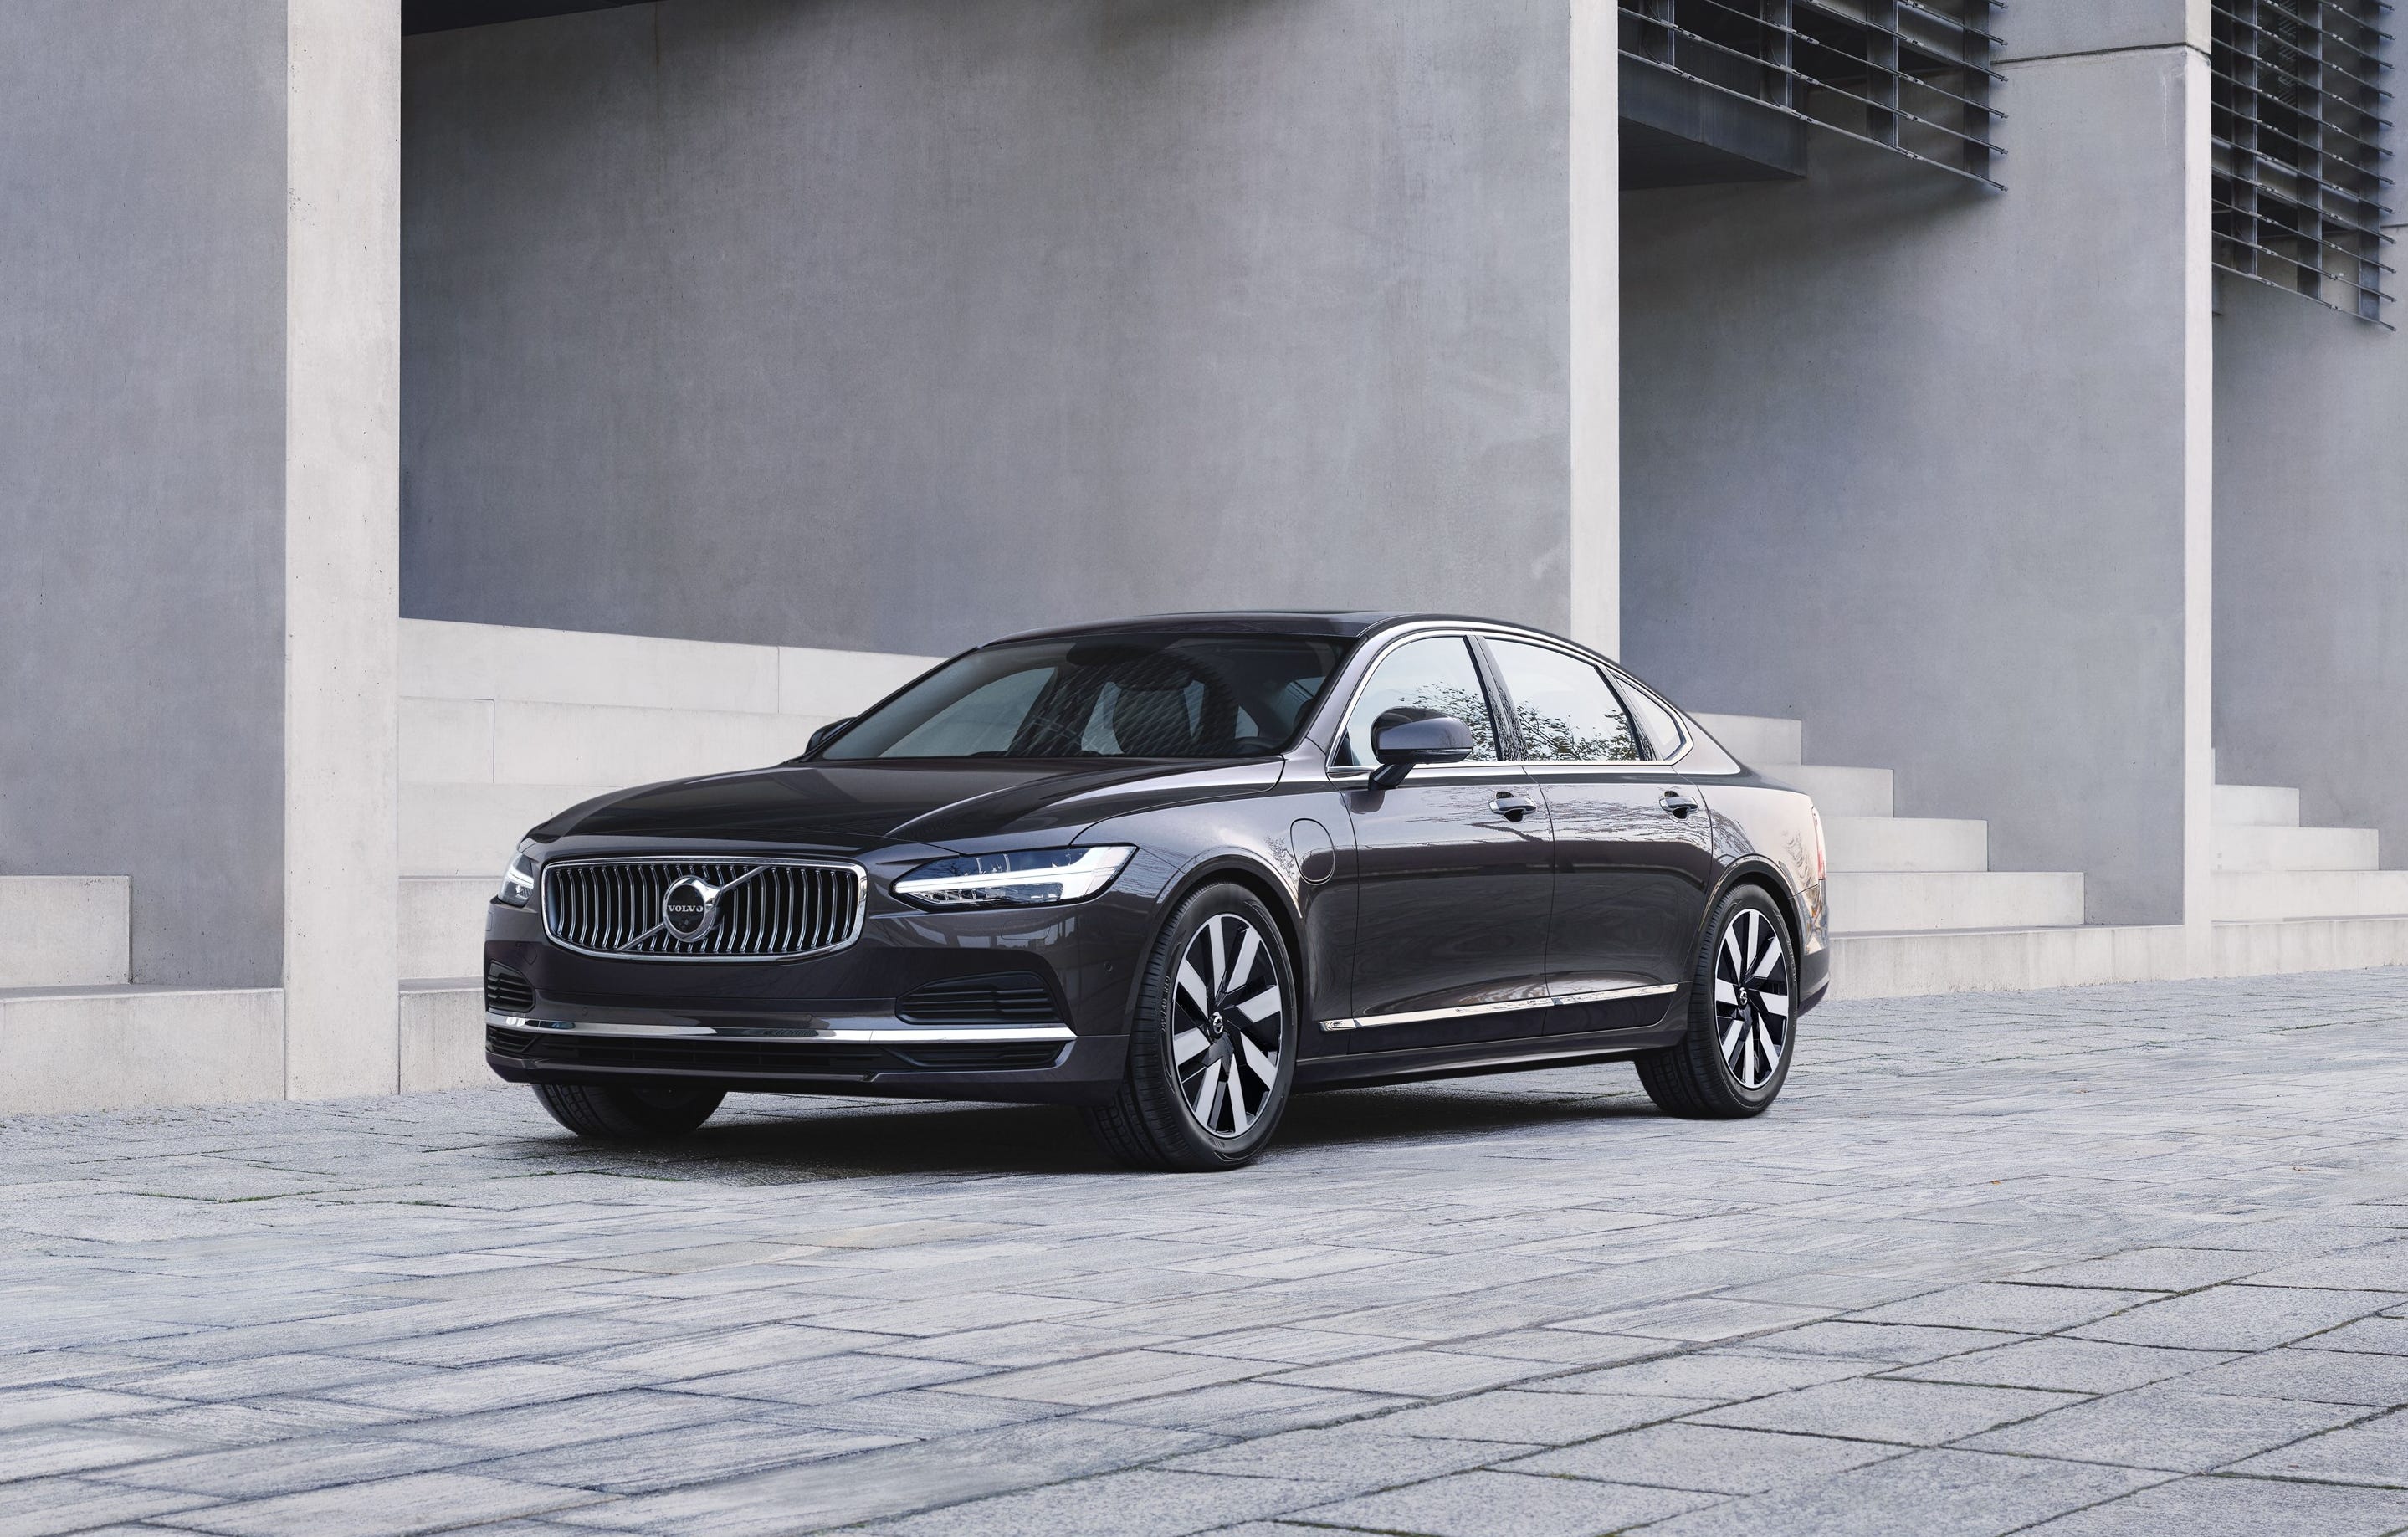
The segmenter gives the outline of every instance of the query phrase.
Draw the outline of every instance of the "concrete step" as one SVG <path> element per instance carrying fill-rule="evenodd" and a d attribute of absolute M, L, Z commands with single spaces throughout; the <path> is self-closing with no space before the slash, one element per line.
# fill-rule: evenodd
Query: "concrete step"
<path fill-rule="evenodd" d="M 2195 972 L 2185 932 L 2179 926 L 2091 927 L 1834 936 L 1832 943 L 1832 998 L 1861 998 L 2151 982 L 2189 976 Z M 2200 973 L 2214 976 L 2243 976 L 2408 965 L 2408 915 L 2213 924 Z"/>
<path fill-rule="evenodd" d="M 732 643 L 420 620 L 401 621 L 399 694 L 417 698 L 503 699 L 825 717 L 855 712 L 933 665 L 936 657 Z"/>
<path fill-rule="evenodd" d="M 401 706 L 402 769 L 406 783 L 636 783 L 768 765 L 800 754 L 815 727 L 835 717 L 490 699 L 403 698 Z"/>
<path fill-rule="evenodd" d="M 2218 922 L 2261 922 L 2298 918 L 2408 915 L 2408 870 L 2341 870 L 2221 871 L 2213 875 L 2213 916 Z"/>
<path fill-rule="evenodd" d="M 1824 815 L 1829 868 L 1834 871 L 1983 871 L 1988 869 L 1985 821 L 1866 816 Z"/>
<path fill-rule="evenodd" d="M 2299 826 L 2300 818 L 2298 788 L 2218 784 L 2214 787 L 2212 820 L 2217 826 Z"/>
<path fill-rule="evenodd" d="M 481 950 L 487 908 L 498 885 L 500 864 L 493 875 L 466 877 L 405 877 L 399 883 L 399 974 L 405 978 L 481 976 Z"/>
<path fill-rule="evenodd" d="M 0 1115 L 280 1099 L 285 1092 L 283 994 L 280 989 L 197 989 L 122 986 L 0 990 Z"/>
<path fill-rule="evenodd" d="M 130 882 L 126 877 L 100 876 L 0 876 L 0 988 L 123 985 L 129 979 Z"/>
<path fill-rule="evenodd" d="M 1894 813 L 1894 778 L 1890 769 L 1792 764 L 1766 768 L 1768 777 L 1808 792 L 1824 817 L 1848 816 L 1886 817 Z"/>
<path fill-rule="evenodd" d="M 493 1073 L 483 1060 L 483 1013 L 481 984 L 475 977 L 404 981 L 400 997 L 400 1089 L 410 1092 L 510 1086 Z"/>
<path fill-rule="evenodd" d="M 0 1116 L 280 1099 L 286 1096 L 282 990 L 122 986 L 0 990 Z M 404 982 L 397 999 L 400 1055 L 398 1087 L 405 1092 L 504 1086 L 482 1062 L 482 988 L 472 977 Z"/>
<path fill-rule="evenodd" d="M 2216 826 L 2214 831 L 2214 869 L 2219 871 L 2374 870 L 2380 867 L 2379 835 L 2376 829 L 2243 825 Z"/>
<path fill-rule="evenodd" d="M 1795 766 L 1802 762 L 1802 722 L 1770 717 L 1698 713 L 1692 717 L 1728 751 L 1750 767 L 1764 769 L 1782 765 Z"/>
<path fill-rule="evenodd" d="M 1976 991 L 2021 990 L 2172 978 L 2183 974 L 2186 954 L 2180 927 L 2060 926 L 1978 930 L 1836 935 L 1831 939 L 1832 998 L 1868 998 Z"/>
<path fill-rule="evenodd" d="M 400 798 L 400 864 L 403 876 L 487 876 L 497 884 L 500 873 L 527 830 L 570 806 L 609 791 L 607 785 L 403 784 Z"/>
<path fill-rule="evenodd" d="M 2074 872 L 1834 871 L 1828 882 L 1832 931 L 1854 933 L 2079 926 L 2084 916 L 2083 876 Z"/>

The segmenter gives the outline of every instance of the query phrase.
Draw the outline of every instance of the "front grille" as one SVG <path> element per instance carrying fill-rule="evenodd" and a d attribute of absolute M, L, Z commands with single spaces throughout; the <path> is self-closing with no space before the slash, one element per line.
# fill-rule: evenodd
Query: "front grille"
<path fill-rule="evenodd" d="M 583 953 L 640 957 L 705 960 L 796 958 L 839 948 L 856 938 L 862 916 L 865 877 L 851 866 L 797 862 L 632 859 L 609 861 L 566 861 L 544 868 L 544 910 L 547 932 L 554 941 Z M 671 886 L 689 876 L 721 889 L 718 921 L 709 932 L 690 942 L 674 938 L 664 923 L 663 903 Z"/>
<path fill-rule="evenodd" d="M 696 1041 L 690 1037 L 646 1038 L 558 1035 L 488 1027 L 487 1050 L 534 1067 L 628 1069 L 708 1073 L 729 1078 L 796 1075 L 861 1078 L 896 1071 L 970 1071 L 1032 1070 L 1053 1067 L 1064 1050 L 1063 1042 L 933 1043 L 897 1047 L 823 1041 Z"/>
<path fill-rule="evenodd" d="M 511 1015 L 524 1016 L 533 1011 L 536 997 L 531 986 L 523 977 L 505 967 L 489 963 L 484 979 L 484 1005 L 487 1010 Z"/>
<path fill-rule="evenodd" d="M 1052 998 L 1041 980 L 1032 973 L 1017 972 L 939 981 L 924 985 L 904 998 L 897 1005 L 897 1016 L 908 1023 L 925 1025 L 986 1024 L 1050 1024 L 1062 1023 Z"/>

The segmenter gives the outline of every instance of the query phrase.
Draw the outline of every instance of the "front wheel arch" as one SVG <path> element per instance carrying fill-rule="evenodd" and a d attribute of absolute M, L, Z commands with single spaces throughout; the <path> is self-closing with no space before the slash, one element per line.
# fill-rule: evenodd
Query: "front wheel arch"
<path fill-rule="evenodd" d="M 1303 926 L 1293 897 L 1273 872 L 1254 859 L 1236 853 L 1224 853 L 1206 856 L 1168 882 L 1156 902 L 1159 916 L 1148 933 L 1143 953 L 1150 955 L 1184 903 L 1205 885 L 1219 883 L 1233 883 L 1245 889 L 1266 904 L 1286 949 L 1298 997 L 1299 1027 L 1312 1022 L 1307 1005 L 1313 995 L 1313 980 L 1302 939 Z M 1133 1027 L 1140 988 L 1133 977 L 1124 1022 Z"/>

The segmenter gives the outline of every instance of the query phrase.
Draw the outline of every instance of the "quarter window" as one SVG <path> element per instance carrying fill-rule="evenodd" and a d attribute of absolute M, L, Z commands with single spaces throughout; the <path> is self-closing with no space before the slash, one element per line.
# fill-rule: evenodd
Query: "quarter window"
<path fill-rule="evenodd" d="M 1488 642 L 1512 709 L 1524 756 L 1529 760 L 1609 762 L 1636 761 L 1644 755 L 1627 716 L 1598 667 L 1560 651 L 1494 638 Z"/>
<path fill-rule="evenodd" d="M 1626 680 L 1626 685 L 1616 691 L 1627 705 L 1640 737 L 1644 755 L 1653 760 L 1669 760 L 1678 755 L 1685 740 L 1685 733 L 1670 711 L 1641 688 L 1628 684 Z"/>
<path fill-rule="evenodd" d="M 1403 706 L 1431 710 L 1460 719 L 1469 727 L 1474 742 L 1472 761 L 1494 761 L 1498 758 L 1497 737 L 1487 699 L 1467 641 L 1459 637 L 1433 637 L 1406 642 L 1388 654 L 1374 669 L 1348 719 L 1333 762 L 1341 766 L 1369 766 L 1375 762 L 1370 740 L 1373 723 L 1387 711 Z"/>

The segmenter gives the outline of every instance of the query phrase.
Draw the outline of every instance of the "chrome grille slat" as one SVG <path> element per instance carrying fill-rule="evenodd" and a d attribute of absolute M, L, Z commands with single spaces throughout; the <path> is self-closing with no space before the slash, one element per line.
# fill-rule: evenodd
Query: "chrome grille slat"
<path fill-rule="evenodd" d="M 864 908 L 867 877 L 851 864 L 767 858 L 711 860 L 640 856 L 614 859 L 566 859 L 545 864 L 541 907 L 549 937 L 567 949 L 615 958 L 733 961 L 798 958 L 840 948 L 857 939 Z M 724 889 L 717 927 L 696 942 L 679 941 L 660 926 L 663 900 L 675 882 L 690 876 Z"/>

